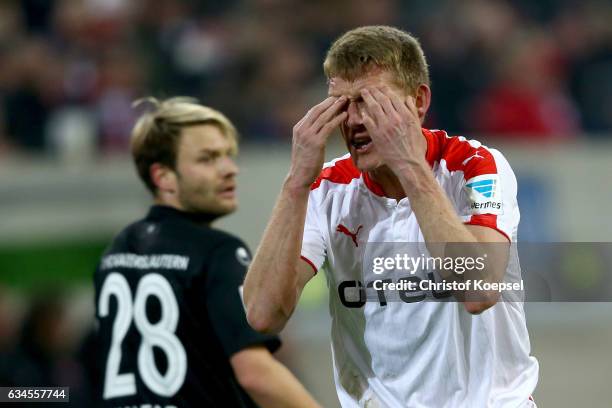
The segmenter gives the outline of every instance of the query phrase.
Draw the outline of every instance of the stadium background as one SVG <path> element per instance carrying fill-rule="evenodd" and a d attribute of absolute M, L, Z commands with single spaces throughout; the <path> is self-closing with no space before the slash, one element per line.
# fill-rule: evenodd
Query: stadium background
<path fill-rule="evenodd" d="M 612 222 L 610 215 L 612 160 L 612 5 L 609 1 L 501 0 L 426 1 L 355 1 L 237 0 L 191 2 L 170 0 L 3 0 L 0 4 L 0 385 L 72 385 L 75 403 L 87 404 L 87 384 L 78 357 L 93 320 L 91 275 L 99 254 L 119 228 L 144 214 L 149 198 L 137 179 L 127 152 L 129 131 L 138 113 L 130 108 L 131 100 L 143 96 L 191 95 L 224 112 L 237 124 L 242 136 L 239 185 L 240 211 L 218 224 L 241 236 L 255 249 L 288 166 L 291 128 L 307 109 L 325 96 L 326 84 L 320 68 L 327 46 L 343 31 L 363 24 L 392 24 L 412 32 L 420 38 L 431 68 L 433 103 L 426 126 L 472 137 L 503 150 L 518 175 L 522 218 L 518 237 L 524 241 L 610 241 Z M 540 407 L 610 406 L 612 369 L 612 308 L 610 303 L 529 303 L 526 308 L 534 355 L 541 361 L 541 377 L 535 396 Z M 280 355 L 327 408 L 336 406 L 329 351 L 329 322 L 325 281 L 320 277 L 308 287 L 298 310 L 284 334 L 286 343 Z M 328 157 L 343 153 L 340 137 L 333 138 Z M 572 270 L 579 280 L 581 269 Z"/>

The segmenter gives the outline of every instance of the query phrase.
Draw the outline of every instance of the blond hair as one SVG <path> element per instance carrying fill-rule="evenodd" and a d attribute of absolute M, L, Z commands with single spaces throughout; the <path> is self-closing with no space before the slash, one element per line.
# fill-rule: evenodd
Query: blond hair
<path fill-rule="evenodd" d="M 353 80 L 376 66 L 392 73 L 398 86 L 413 95 L 421 84 L 430 85 L 428 68 L 425 56 L 418 40 L 410 34 L 397 28 L 379 25 L 381 26 L 367 26 L 356 28 L 345 33 L 334 42 L 328 51 L 323 65 L 325 74 L 329 78 L 336 76 L 349 80 Z"/>
<path fill-rule="evenodd" d="M 238 135 L 236 129 L 226 116 L 216 110 L 206 106 L 200 105 L 196 99 L 185 97 L 174 97 L 161 101 L 152 97 L 135 100 L 133 108 L 146 103 L 153 107 L 140 116 L 131 132 L 131 151 L 138 174 L 148 189 L 155 195 L 157 190 L 150 173 L 151 164 L 159 163 L 173 169 L 176 168 L 177 151 L 182 129 L 190 126 L 206 124 L 217 126 L 224 136 L 231 142 L 233 155 L 237 153 L 237 141 Z"/>

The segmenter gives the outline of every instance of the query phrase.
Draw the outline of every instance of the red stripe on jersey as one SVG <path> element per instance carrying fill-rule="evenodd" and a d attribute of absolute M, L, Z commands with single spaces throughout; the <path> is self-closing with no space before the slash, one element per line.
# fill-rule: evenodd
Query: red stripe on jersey
<path fill-rule="evenodd" d="M 426 158 L 427 161 L 433 168 L 434 162 L 441 160 L 439 159 L 441 147 L 445 142 L 446 137 L 446 133 L 442 131 L 433 131 L 423 128 L 422 127 L 422 132 L 425 137 L 427 141 L 427 145 Z"/>
<path fill-rule="evenodd" d="M 472 215 L 469 221 L 465 222 L 466 225 L 476 225 L 488 227 L 493 229 L 499 232 L 510 242 L 512 242 L 510 237 L 503 231 L 497 227 L 497 215 L 491 214 L 481 214 L 477 215 Z"/>
<path fill-rule="evenodd" d="M 465 180 L 483 174 L 497 174 L 497 170 L 493 156 L 485 146 L 473 147 L 467 140 L 456 137 L 448 137 L 446 132 L 438 130 L 432 131 L 427 129 L 423 129 L 423 133 L 427 139 L 427 151 L 426 156 L 427 160 L 432 166 L 435 161 L 439 162 L 444 158 L 448 171 L 463 171 Z"/>
<path fill-rule="evenodd" d="M 351 158 L 350 157 L 335 162 L 329 167 L 323 169 L 315 181 L 311 186 L 311 190 L 318 188 L 323 180 L 327 180 L 335 183 L 344 184 L 349 184 L 354 179 L 359 178 L 361 173 L 355 166 Z"/>
<path fill-rule="evenodd" d="M 316 267 L 313 262 L 309 260 L 309 259 L 302 255 L 301 254 L 300 258 L 310 265 L 313 269 L 314 270 L 314 274 L 316 275 L 318 271 Z"/>

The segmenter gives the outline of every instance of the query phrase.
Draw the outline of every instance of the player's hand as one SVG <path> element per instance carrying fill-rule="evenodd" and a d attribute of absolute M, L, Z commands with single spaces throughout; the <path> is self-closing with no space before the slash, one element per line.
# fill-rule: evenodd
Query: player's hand
<path fill-rule="evenodd" d="M 398 174 L 414 166 L 426 166 L 425 153 L 422 147 L 422 127 L 413 97 L 402 98 L 388 87 L 376 88 L 375 86 L 362 89 L 361 94 L 365 103 L 365 107 L 362 112 L 364 124 L 382 160 L 394 173 Z"/>
<path fill-rule="evenodd" d="M 294 126 L 293 132 L 291 168 L 289 174 L 289 178 L 294 186 L 303 187 L 309 187 L 315 180 L 323 167 L 325 148 L 327 140 L 335 128 L 347 118 L 347 112 L 343 110 L 346 103 L 346 97 L 341 97 L 329 97 L 309 110 L 305 116 Z"/>

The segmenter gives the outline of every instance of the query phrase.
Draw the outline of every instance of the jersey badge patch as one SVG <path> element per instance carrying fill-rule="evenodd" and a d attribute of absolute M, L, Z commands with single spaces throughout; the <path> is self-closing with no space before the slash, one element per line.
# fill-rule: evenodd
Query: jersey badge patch
<path fill-rule="evenodd" d="M 486 174 L 473 177 L 468 180 L 465 186 L 471 214 L 503 214 L 501 195 L 501 187 L 498 174 Z"/>

